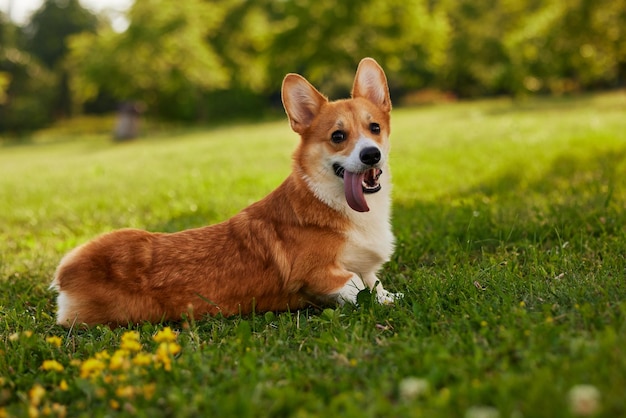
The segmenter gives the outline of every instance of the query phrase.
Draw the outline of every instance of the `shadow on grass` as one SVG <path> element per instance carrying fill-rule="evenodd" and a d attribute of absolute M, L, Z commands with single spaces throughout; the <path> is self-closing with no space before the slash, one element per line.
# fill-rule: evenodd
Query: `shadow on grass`
<path fill-rule="evenodd" d="M 511 248 L 527 245 L 550 247 L 570 241 L 579 241 L 594 237 L 623 236 L 626 223 L 626 192 L 621 175 L 626 161 L 626 148 L 603 151 L 588 155 L 564 154 L 554 160 L 550 168 L 537 178 L 527 178 L 523 166 L 513 166 L 494 177 L 459 191 L 455 195 L 443 197 L 436 201 L 415 201 L 409 204 L 395 204 L 394 209 L 394 228 L 398 241 L 398 258 L 426 266 L 451 253 L 463 252 L 477 256 L 494 251 L 498 248 Z"/>

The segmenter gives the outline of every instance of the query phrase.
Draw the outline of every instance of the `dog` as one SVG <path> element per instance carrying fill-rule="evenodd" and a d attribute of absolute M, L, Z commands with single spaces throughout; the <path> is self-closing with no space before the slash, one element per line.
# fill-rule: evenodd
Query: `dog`
<path fill-rule="evenodd" d="M 101 236 L 70 251 L 57 267 L 51 287 L 57 291 L 57 323 L 64 326 L 105 324 L 111 326 L 123 326 L 134 323 L 172 321 L 207 315 L 244 315 L 252 312 L 296 310 L 309 306 L 325 306 L 356 302 L 359 291 L 368 287 L 382 304 L 392 303 L 403 295 L 384 290 L 376 274 L 393 253 L 394 239 L 390 226 L 391 192 L 390 172 L 388 168 L 391 102 L 385 73 L 374 59 L 364 58 L 357 67 L 351 99 L 330 101 L 299 74 L 287 74 L 282 83 L 282 100 L 291 127 L 301 138 L 293 156 L 293 170 L 284 182 L 266 197 L 246 208 L 230 219 L 218 224 L 174 233 L 154 233 L 133 229 L 121 229 Z"/>

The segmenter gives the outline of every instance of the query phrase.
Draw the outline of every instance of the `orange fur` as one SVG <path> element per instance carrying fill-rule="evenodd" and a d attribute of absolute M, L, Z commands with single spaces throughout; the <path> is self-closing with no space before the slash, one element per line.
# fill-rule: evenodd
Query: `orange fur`
<path fill-rule="evenodd" d="M 372 59 L 367 60 L 357 72 L 353 99 L 329 102 L 300 76 L 288 74 L 283 84 L 283 100 L 293 129 L 301 135 L 301 142 L 294 154 L 294 171 L 282 184 L 264 199 L 250 206 L 229 220 L 215 225 L 169 234 L 123 229 L 99 237 L 73 250 L 59 264 L 52 284 L 59 292 L 57 322 L 67 327 L 75 323 L 121 325 L 146 321 L 176 320 L 187 314 L 192 316 L 246 314 L 254 311 L 278 311 L 334 302 L 344 286 L 355 277 L 361 277 L 372 289 L 376 284 L 374 274 L 388 258 L 393 248 L 393 239 L 389 227 L 389 191 L 367 199 L 377 205 L 371 213 L 355 214 L 345 205 L 341 208 L 341 197 L 334 189 L 341 190 L 341 179 L 328 173 L 323 161 L 333 156 L 347 157 L 354 147 L 359 135 L 363 136 L 373 119 L 380 124 L 382 133 L 372 140 L 387 154 L 388 148 L 390 102 L 384 73 Z M 342 144 L 330 143 L 329 136 L 338 125 L 355 133 L 354 138 Z M 378 249 L 376 240 L 383 240 L 385 245 Z M 359 82 L 359 71 L 368 73 Z M 370 232 L 370 222 L 378 226 Z M 332 184 L 331 191 L 326 191 L 326 184 Z"/>

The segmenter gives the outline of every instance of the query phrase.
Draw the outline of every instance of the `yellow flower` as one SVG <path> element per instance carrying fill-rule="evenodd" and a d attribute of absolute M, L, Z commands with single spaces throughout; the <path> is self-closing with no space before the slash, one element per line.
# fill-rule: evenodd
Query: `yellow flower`
<path fill-rule="evenodd" d="M 117 397 L 122 398 L 130 398 L 134 397 L 135 393 L 135 389 L 133 386 L 127 385 L 129 386 L 122 386 L 117 388 L 115 393 Z"/>
<path fill-rule="evenodd" d="M 65 405 L 62 405 L 57 403 L 53 403 L 52 406 L 52 413 L 56 415 L 57 417 L 62 418 L 66 417 L 67 413 L 67 409 Z"/>
<path fill-rule="evenodd" d="M 37 407 L 32 405 L 29 405 L 28 408 L 28 414 L 29 418 L 35 418 L 39 417 L 39 411 Z"/>
<path fill-rule="evenodd" d="M 172 331 L 170 327 L 166 327 L 162 329 L 164 330 L 159 331 L 153 338 L 154 341 L 158 343 L 169 342 L 175 342 L 177 338 L 177 334 Z"/>
<path fill-rule="evenodd" d="M 46 393 L 45 389 L 40 385 L 36 384 L 29 390 L 28 394 L 29 398 L 29 403 L 34 406 L 38 406 L 41 402 Z"/>
<path fill-rule="evenodd" d="M 166 371 L 171 371 L 172 357 L 177 354 L 181 351 L 181 346 L 174 342 L 161 342 L 158 347 L 155 354 L 156 361 L 160 362 L 163 366 Z"/>
<path fill-rule="evenodd" d="M 121 340 L 120 348 L 125 350 L 132 351 L 140 351 L 141 349 L 140 337 L 138 331 L 128 331 L 122 335 Z"/>
<path fill-rule="evenodd" d="M 141 353 L 137 353 L 135 357 L 133 358 L 132 363 L 137 366 L 147 366 L 151 363 L 152 357 L 151 355 L 146 353 L 140 352 Z"/>
<path fill-rule="evenodd" d="M 67 391 L 69 388 L 69 386 L 65 379 L 62 379 L 59 385 L 59 389 L 62 391 Z"/>
<path fill-rule="evenodd" d="M 80 377 L 83 378 L 95 377 L 96 376 L 105 369 L 105 363 L 101 360 L 97 358 L 90 358 L 82 363 L 80 370 Z"/>
<path fill-rule="evenodd" d="M 113 409 L 119 409 L 120 405 L 118 401 L 114 399 L 111 399 L 109 402 L 110 407 Z"/>
<path fill-rule="evenodd" d="M 174 342 L 162 342 L 157 349 L 156 353 L 158 358 L 173 356 L 177 354 L 181 351 L 181 346 Z"/>
<path fill-rule="evenodd" d="M 130 353 L 123 349 L 121 349 L 116 351 L 113 355 L 110 360 L 109 366 L 110 370 L 119 370 L 121 369 L 126 370 L 130 367 L 129 358 Z"/>
<path fill-rule="evenodd" d="M 64 368 L 62 364 L 55 360 L 44 360 L 43 365 L 42 363 L 41 369 L 45 371 L 50 371 L 61 372 L 65 369 Z"/>
<path fill-rule="evenodd" d="M 143 388 L 143 395 L 146 400 L 150 400 L 153 397 L 156 390 L 156 384 L 154 383 L 149 383 L 151 384 L 146 384 Z"/>
<path fill-rule="evenodd" d="M 62 338 L 57 336 L 51 336 L 46 338 L 46 342 L 55 347 L 60 347 L 62 343 Z"/>

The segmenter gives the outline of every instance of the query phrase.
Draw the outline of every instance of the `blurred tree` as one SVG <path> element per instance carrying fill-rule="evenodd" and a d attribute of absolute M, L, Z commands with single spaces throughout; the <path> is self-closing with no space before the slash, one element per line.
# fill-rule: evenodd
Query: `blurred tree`
<path fill-rule="evenodd" d="M 450 48 L 447 54 L 447 62 L 443 70 L 445 75 L 440 87 L 450 90 L 461 96 L 466 97 L 506 92 L 509 67 L 509 59 L 502 45 L 502 38 L 509 31 L 517 27 L 518 21 L 523 15 L 533 9 L 537 0 L 512 0 L 508 1 L 496 0 L 473 1 L 469 0 L 450 0 L 445 2 L 445 9 L 449 18 L 452 29 Z"/>
<path fill-rule="evenodd" d="M 626 76 L 626 3 L 612 0 L 575 0 L 567 2 L 548 2 L 525 16 L 520 26 L 504 36 L 503 43 L 511 60 L 511 68 L 514 75 L 510 88 L 514 93 L 522 90 L 534 92 L 539 91 L 558 93 L 597 87 L 614 87 L 624 83 Z"/>
<path fill-rule="evenodd" d="M 438 68 L 445 60 L 449 31 L 447 18 L 443 10 L 427 0 L 348 0 L 341 2 L 330 0 L 288 0 L 277 2 L 267 0 L 267 8 L 273 27 L 280 28 L 274 35 L 268 51 L 268 69 L 273 86 L 278 84 L 286 72 L 302 72 L 323 90 L 331 94 L 344 95 L 350 85 L 356 64 L 363 56 L 372 56 L 384 66 L 388 74 L 392 88 L 405 89 L 422 87 L 436 79 Z"/>
<path fill-rule="evenodd" d="M 56 75 L 58 79 L 57 98 L 53 109 L 57 116 L 69 116 L 72 111 L 72 102 L 69 90 L 69 83 L 67 71 L 63 64 L 67 53 L 67 40 L 69 36 L 83 32 L 95 32 L 98 21 L 96 16 L 82 7 L 78 0 L 46 0 L 40 9 L 35 12 L 25 29 L 26 39 L 25 49 Z"/>
<path fill-rule="evenodd" d="M 29 54 L 20 48 L 22 41 L 22 34 L 19 28 L 7 20 L 4 14 L 0 13 L 0 132 L 9 132 L 17 134 L 27 131 L 38 129 L 51 121 L 50 110 L 53 106 L 55 76 L 40 64 Z"/>
<path fill-rule="evenodd" d="M 96 34 L 84 33 L 70 39 L 70 66 L 75 77 L 74 94 L 81 102 L 94 97 L 103 89 L 109 91 L 121 100 L 137 100 L 145 103 L 149 110 L 160 116 L 192 120 L 204 117 L 202 98 L 203 92 L 227 86 L 229 82 L 229 74 L 225 71 L 220 58 L 206 40 L 212 32 L 216 30 L 224 15 L 224 8 L 218 3 L 209 4 L 200 0 L 181 0 L 174 2 L 167 0 L 142 0 L 134 3 L 129 13 L 130 25 L 124 33 L 116 33 L 109 27 L 101 27 Z"/>
<path fill-rule="evenodd" d="M 480 2 L 469 0 L 292 0 L 180 0 L 175 3 L 164 0 L 136 1 L 128 15 L 130 26 L 124 33 L 116 33 L 109 27 L 101 27 L 96 34 L 83 34 L 73 37 L 70 43 L 70 65 L 74 78 L 73 93 L 83 101 L 108 91 L 120 99 L 142 100 L 155 114 L 191 120 L 203 119 L 210 115 L 221 117 L 237 112 L 254 113 L 263 108 L 268 98 L 277 100 L 281 80 L 287 72 L 301 72 L 323 91 L 334 97 L 347 95 L 355 65 L 364 56 L 373 56 L 385 67 L 395 98 L 405 92 L 426 87 L 443 89 L 465 97 L 499 94 L 522 94 L 623 85 L 626 69 L 626 2 L 610 0 L 487 0 Z"/>

